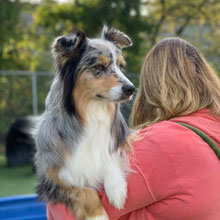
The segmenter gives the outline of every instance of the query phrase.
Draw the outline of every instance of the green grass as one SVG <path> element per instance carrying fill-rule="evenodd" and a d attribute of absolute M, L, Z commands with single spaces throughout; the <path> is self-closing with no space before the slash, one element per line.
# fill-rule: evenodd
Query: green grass
<path fill-rule="evenodd" d="M 27 194 L 34 193 L 35 191 L 35 178 L 34 174 L 32 170 L 32 166 L 30 165 L 21 166 L 15 167 L 7 167 L 6 164 L 6 159 L 3 153 L 0 153 L 0 197 L 11 196 L 9 195 Z"/>

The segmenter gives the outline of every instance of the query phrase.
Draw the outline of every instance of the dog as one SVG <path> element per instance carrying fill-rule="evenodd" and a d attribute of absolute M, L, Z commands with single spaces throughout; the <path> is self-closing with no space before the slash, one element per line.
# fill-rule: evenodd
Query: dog
<path fill-rule="evenodd" d="M 125 62 L 121 52 L 122 48 L 131 46 L 133 41 L 124 33 L 116 29 L 104 26 L 100 38 L 87 38 L 83 32 L 79 30 L 75 30 L 70 34 L 65 36 L 61 36 L 55 39 L 52 45 L 52 55 L 54 59 L 56 67 L 56 73 L 45 102 L 45 111 L 41 116 L 34 135 L 37 149 L 35 159 L 38 180 L 37 191 L 40 199 L 50 203 L 63 202 L 73 211 L 79 220 L 107 220 L 108 217 L 101 203 L 98 195 L 96 191 L 104 186 L 105 191 L 109 201 L 112 205 L 119 209 L 123 208 L 127 194 L 127 190 L 126 175 L 129 168 L 125 153 L 128 140 L 127 138 L 130 132 L 127 126 L 120 111 L 120 103 L 130 99 L 135 89 L 134 85 L 125 77 Z"/>
<path fill-rule="evenodd" d="M 7 165 L 10 166 L 18 166 L 28 164 L 34 165 L 33 164 L 33 159 L 35 147 L 34 141 L 31 135 L 30 131 L 34 126 L 34 124 L 38 121 L 38 117 L 36 116 L 26 116 L 24 117 L 19 118 L 13 123 L 12 123 L 6 137 L 6 145 L 5 143 L 6 149 Z M 33 165 L 33 170 L 34 170 L 34 166 Z"/>

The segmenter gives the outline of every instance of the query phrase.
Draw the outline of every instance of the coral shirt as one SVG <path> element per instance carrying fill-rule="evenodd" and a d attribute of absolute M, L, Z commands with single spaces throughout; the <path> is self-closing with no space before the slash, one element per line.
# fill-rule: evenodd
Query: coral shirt
<path fill-rule="evenodd" d="M 220 147 L 220 121 L 210 113 L 209 109 L 204 109 L 193 114 L 161 122 L 146 128 L 139 132 L 145 137 L 134 144 L 135 155 L 130 155 L 131 167 L 135 172 L 130 173 L 127 179 L 128 183 L 128 195 L 124 210 L 118 210 L 111 206 L 108 201 L 106 194 L 102 195 L 102 202 L 111 220 L 214 220 L 220 220 L 220 161 L 214 152 L 207 143 L 202 140 L 199 136 L 192 131 L 174 122 L 176 121 L 187 123 L 199 129 L 205 133 Z M 55 204 L 53 205 L 48 205 L 48 216 L 49 220 L 74 220 L 75 218 L 63 204 Z"/>

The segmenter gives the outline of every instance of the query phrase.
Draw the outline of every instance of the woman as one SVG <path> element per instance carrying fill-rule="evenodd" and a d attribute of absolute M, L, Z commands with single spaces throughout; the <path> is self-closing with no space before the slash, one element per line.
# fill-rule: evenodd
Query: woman
<path fill-rule="evenodd" d="M 219 80 L 202 55 L 196 48 L 186 41 L 179 38 L 168 38 L 155 45 L 145 59 L 140 78 L 140 87 L 132 109 L 131 120 L 131 126 L 136 129 L 140 129 L 139 133 L 140 139 L 134 143 L 134 155 L 130 154 L 130 165 L 133 171 L 128 177 L 128 197 L 124 209 L 120 210 L 115 209 L 109 204 L 105 194 L 101 195 L 102 202 L 111 220 L 132 220 L 220 220 L 220 162 L 217 156 L 210 146 L 195 133 L 177 122 L 183 122 L 193 126 L 202 131 L 220 148 L 220 84 Z M 48 215 L 50 220 L 65 219 L 75 219 L 63 204 L 56 204 L 48 206 Z"/>

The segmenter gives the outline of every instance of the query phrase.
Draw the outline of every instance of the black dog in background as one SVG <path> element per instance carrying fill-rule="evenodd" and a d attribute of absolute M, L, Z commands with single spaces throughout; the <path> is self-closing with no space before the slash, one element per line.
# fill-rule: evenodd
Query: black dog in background
<path fill-rule="evenodd" d="M 31 116 L 27 116 L 29 117 L 25 117 L 17 119 L 11 126 L 8 132 L 6 139 L 6 151 L 7 165 L 10 166 L 15 166 L 29 164 L 33 164 L 33 157 L 35 149 L 34 144 L 35 146 L 34 141 L 30 134 L 30 130 L 33 126 L 35 123 L 37 119 L 37 117 Z"/>

